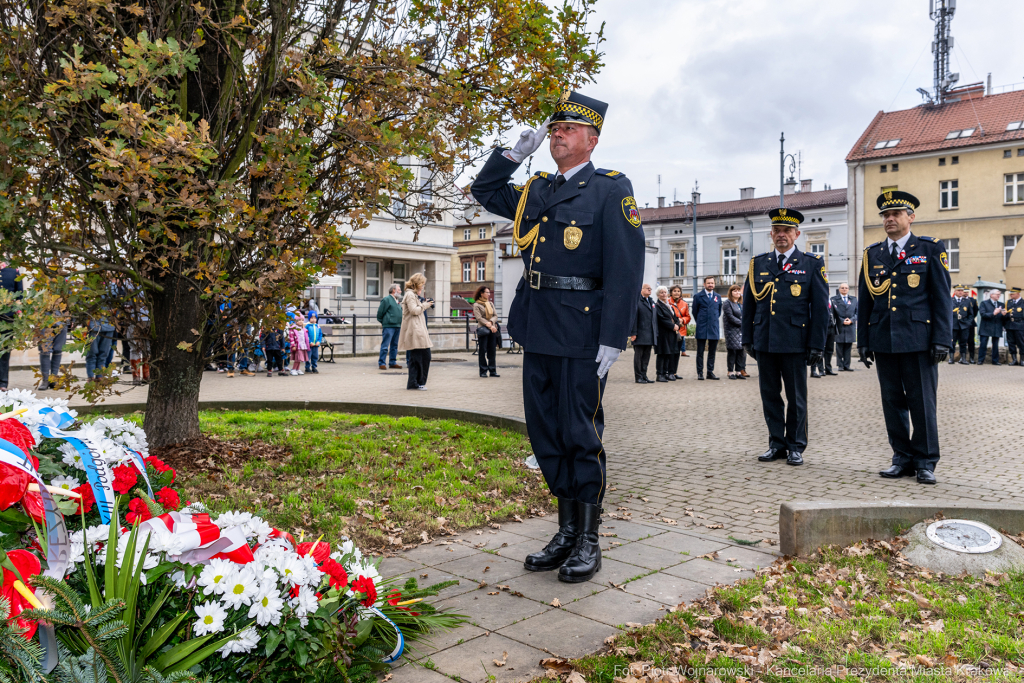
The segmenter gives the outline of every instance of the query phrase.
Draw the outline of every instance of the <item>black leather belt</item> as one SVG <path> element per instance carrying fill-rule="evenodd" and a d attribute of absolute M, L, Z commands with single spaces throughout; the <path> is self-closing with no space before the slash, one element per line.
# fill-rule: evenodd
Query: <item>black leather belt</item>
<path fill-rule="evenodd" d="M 527 280 L 530 287 L 534 289 L 539 289 L 543 288 L 580 291 L 603 290 L 603 281 L 599 278 L 573 277 L 546 275 L 536 271 L 524 272 L 523 278 Z"/>

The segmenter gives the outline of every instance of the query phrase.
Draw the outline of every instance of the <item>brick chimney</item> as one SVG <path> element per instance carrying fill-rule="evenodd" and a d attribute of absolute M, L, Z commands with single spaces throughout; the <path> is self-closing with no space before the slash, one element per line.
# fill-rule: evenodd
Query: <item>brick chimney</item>
<path fill-rule="evenodd" d="M 812 179 L 802 179 L 800 187 L 800 192 L 812 192 Z"/>
<path fill-rule="evenodd" d="M 740 188 L 741 197 L 739 198 L 742 200 L 754 199 L 755 189 L 754 187 L 748 187 L 744 188 Z"/>

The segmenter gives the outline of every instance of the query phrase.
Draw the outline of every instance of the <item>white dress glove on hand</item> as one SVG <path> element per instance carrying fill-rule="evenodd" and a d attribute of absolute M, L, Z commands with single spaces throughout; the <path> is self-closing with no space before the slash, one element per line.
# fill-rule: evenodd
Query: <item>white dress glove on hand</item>
<path fill-rule="evenodd" d="M 520 135 L 520 139 L 513 148 L 505 153 L 509 158 L 517 163 L 520 163 L 535 152 L 543 143 L 548 133 L 548 128 L 549 118 L 542 123 L 537 129 L 523 131 Z"/>
<path fill-rule="evenodd" d="M 600 345 L 596 361 L 599 364 L 597 372 L 598 378 L 604 378 L 607 374 L 610 368 L 620 355 L 621 350 L 611 347 Z"/>

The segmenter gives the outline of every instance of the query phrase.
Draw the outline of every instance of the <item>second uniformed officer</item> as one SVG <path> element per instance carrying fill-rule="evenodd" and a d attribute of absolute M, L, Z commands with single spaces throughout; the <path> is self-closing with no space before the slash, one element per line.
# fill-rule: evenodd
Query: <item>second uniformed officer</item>
<path fill-rule="evenodd" d="M 572 92 L 559 102 L 550 121 L 550 152 L 558 167 L 558 174 L 538 172 L 522 187 L 509 182 L 522 160 L 539 148 L 548 130 L 525 132 L 513 150 L 495 150 L 472 185 L 473 196 L 491 212 L 514 219 L 513 234 L 526 268 L 512 301 L 508 326 L 509 336 L 524 346 L 523 375 L 524 410 L 531 444 L 550 491 L 558 498 L 559 530 L 544 549 L 525 558 L 525 568 L 532 571 L 559 570 L 560 581 L 585 582 L 602 567 L 599 542 L 600 507 L 605 487 L 605 454 L 603 448 L 603 396 L 608 369 L 625 346 L 637 313 L 636 297 L 642 283 L 645 243 L 639 212 L 629 181 L 619 172 L 595 168 L 590 159 L 603 125 L 607 104 Z"/>
<path fill-rule="evenodd" d="M 880 472 L 883 477 L 915 476 L 920 484 L 936 484 L 934 469 L 940 457 L 936 413 L 938 370 L 937 364 L 946 359 L 952 336 L 952 309 L 947 298 L 950 290 L 948 258 L 941 240 L 917 236 L 910 231 L 919 202 L 914 196 L 902 191 L 886 191 L 876 200 L 887 238 L 865 248 L 859 282 L 861 313 L 858 326 L 858 350 L 862 361 L 876 360 L 884 418 L 893 455 L 891 468 Z"/>
<path fill-rule="evenodd" d="M 960 356 L 959 364 L 969 365 L 970 352 L 969 354 L 968 339 L 973 333 L 973 329 L 975 317 L 972 300 L 966 296 L 963 285 L 957 285 L 954 289 L 954 295 L 952 299 L 952 313 L 951 317 L 952 331 L 952 344 L 948 361 L 951 365 L 954 361 L 953 357 L 957 346 L 959 346 Z"/>
<path fill-rule="evenodd" d="M 1006 304 L 1003 325 L 1007 338 L 1007 345 L 1010 361 L 1009 365 L 1019 366 L 1024 365 L 1024 301 L 1021 297 L 1021 288 L 1015 287 L 1010 290 L 1010 296 Z"/>
<path fill-rule="evenodd" d="M 802 252 L 795 246 L 803 216 L 799 211 L 781 208 L 768 212 L 772 222 L 771 236 L 776 249 L 752 259 L 743 292 L 742 333 L 744 349 L 758 363 L 759 383 L 764 415 L 769 431 L 769 449 L 758 458 L 763 463 L 785 457 L 789 465 L 801 465 L 807 444 L 807 367 L 821 361 L 830 317 L 827 279 L 824 264 L 820 257 Z M 784 385 L 787 404 L 784 409 L 781 394 Z"/>

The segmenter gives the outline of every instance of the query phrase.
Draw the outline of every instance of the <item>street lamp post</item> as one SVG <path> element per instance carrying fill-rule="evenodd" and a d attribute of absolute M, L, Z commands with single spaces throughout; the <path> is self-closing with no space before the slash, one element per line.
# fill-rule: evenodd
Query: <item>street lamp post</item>
<path fill-rule="evenodd" d="M 699 186 L 695 180 L 695 185 L 691 197 L 692 218 L 693 240 L 693 296 L 697 296 L 698 290 L 697 255 L 697 231 L 696 227 L 697 219 L 697 206 L 700 200 Z"/>
<path fill-rule="evenodd" d="M 789 169 L 790 173 L 790 181 L 794 181 L 794 175 L 796 171 L 796 158 L 791 154 L 786 154 L 784 150 L 784 132 L 780 139 L 780 209 L 785 207 L 784 195 L 785 173 L 785 166 L 787 157 L 790 161 Z"/>

